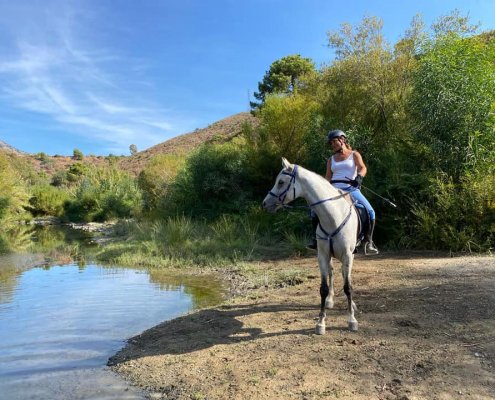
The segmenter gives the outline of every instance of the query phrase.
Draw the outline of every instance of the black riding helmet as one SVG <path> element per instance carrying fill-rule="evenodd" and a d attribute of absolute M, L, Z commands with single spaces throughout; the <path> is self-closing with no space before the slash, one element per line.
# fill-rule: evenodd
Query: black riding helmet
<path fill-rule="evenodd" d="M 327 136 L 327 144 L 328 144 L 334 139 L 342 137 L 346 138 L 346 137 L 345 133 L 341 130 L 333 130 L 329 132 Z"/>

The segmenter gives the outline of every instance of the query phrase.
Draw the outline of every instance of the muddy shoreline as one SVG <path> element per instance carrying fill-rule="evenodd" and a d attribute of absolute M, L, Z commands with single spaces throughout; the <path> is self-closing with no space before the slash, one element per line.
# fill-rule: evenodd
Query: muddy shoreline
<path fill-rule="evenodd" d="M 126 347 L 109 360 L 109 366 L 131 383 L 143 389 L 154 399 L 381 399 L 454 399 L 458 398 L 495 399 L 495 257 L 441 257 L 430 254 L 405 254 L 386 254 L 371 258 L 358 255 L 355 262 L 353 280 L 360 330 L 354 333 L 347 330 L 345 297 L 341 288 L 340 264 L 336 263 L 336 306 L 328 312 L 326 335 L 314 335 L 315 318 L 318 314 L 319 274 L 315 257 L 253 264 L 251 269 L 261 275 L 290 269 L 299 271 L 303 279 L 282 287 L 251 285 L 245 283 L 239 295 L 219 306 L 200 310 L 161 324 L 129 340 Z"/>

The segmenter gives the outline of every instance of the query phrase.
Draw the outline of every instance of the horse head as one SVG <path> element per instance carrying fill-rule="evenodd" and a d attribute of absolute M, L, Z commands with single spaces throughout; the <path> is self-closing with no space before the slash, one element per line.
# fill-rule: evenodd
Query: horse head
<path fill-rule="evenodd" d="M 297 198 L 297 182 L 296 184 L 297 165 L 291 163 L 286 159 L 282 157 L 282 164 L 283 168 L 276 178 L 274 187 L 269 191 L 262 204 L 263 208 L 269 212 L 275 212 Z"/>

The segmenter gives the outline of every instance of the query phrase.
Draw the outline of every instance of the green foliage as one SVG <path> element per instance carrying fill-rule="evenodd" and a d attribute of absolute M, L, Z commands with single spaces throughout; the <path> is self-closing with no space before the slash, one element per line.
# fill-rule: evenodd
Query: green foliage
<path fill-rule="evenodd" d="M 208 217 L 209 218 L 215 217 L 223 213 L 241 212 L 246 207 L 246 203 L 250 198 L 250 192 L 251 188 L 246 168 L 245 153 L 238 147 L 233 144 L 223 144 L 221 145 L 203 145 L 188 158 L 185 168 L 179 172 L 161 206 L 165 213 L 169 215 L 182 214 Z"/>
<path fill-rule="evenodd" d="M 28 197 L 24 181 L 21 176 L 12 166 L 9 159 L 5 154 L 0 152 L 0 220 L 4 227 L 10 226 L 15 223 L 27 218 L 27 215 L 24 208 L 27 204 Z"/>
<path fill-rule="evenodd" d="M 251 106 L 254 110 L 264 104 L 266 96 L 270 94 L 284 94 L 295 93 L 300 85 L 305 75 L 310 75 L 315 72 L 315 67 L 314 63 L 311 59 L 301 57 L 299 54 L 287 56 L 273 62 L 258 86 L 259 91 L 254 93 L 254 97 L 261 103 L 251 102 Z"/>
<path fill-rule="evenodd" d="M 131 155 L 135 155 L 138 151 L 137 146 L 135 144 L 131 144 L 129 147 L 129 148 Z"/>
<path fill-rule="evenodd" d="M 47 164 L 51 162 L 51 160 L 49 156 L 46 153 L 42 152 L 41 152 L 36 154 L 36 158 L 44 164 Z"/>
<path fill-rule="evenodd" d="M 247 161 L 246 167 L 249 173 L 250 179 L 254 186 L 256 195 L 259 196 L 267 190 L 273 183 L 274 178 L 281 168 L 281 157 L 285 157 L 292 162 L 299 163 L 306 166 L 316 166 L 320 168 L 324 161 L 322 154 L 324 150 L 324 137 L 321 130 L 321 120 L 317 103 L 303 95 L 295 94 L 291 95 L 273 95 L 267 96 L 264 106 L 257 113 L 261 124 L 254 130 L 246 131 L 244 136 L 246 141 L 245 150 Z"/>
<path fill-rule="evenodd" d="M 78 149 L 77 148 L 73 150 L 73 158 L 77 160 L 82 160 L 84 157 L 83 152 Z"/>
<path fill-rule="evenodd" d="M 89 166 L 85 164 L 81 163 L 73 163 L 68 169 L 66 173 L 66 180 L 70 183 L 72 183 L 80 181 L 90 170 Z"/>
<path fill-rule="evenodd" d="M 124 245 L 110 247 L 100 255 L 107 260 L 174 265 L 178 263 L 209 265 L 290 254 L 305 254 L 304 244 L 312 229 L 306 212 L 293 211 L 271 215 L 262 211 L 259 205 L 280 169 L 281 156 L 321 174 L 331 150 L 324 144 L 327 130 L 337 128 L 345 130 L 353 147 L 360 151 L 368 168 L 365 185 L 384 197 L 391 198 L 400 207 L 393 209 L 364 189 L 377 212 L 378 220 L 376 241 L 380 246 L 425 248 L 458 251 L 491 251 L 495 237 L 495 108 L 495 35 L 490 31 L 476 37 L 468 19 L 456 11 L 437 20 L 430 32 L 426 31 L 420 18 L 416 16 L 402 38 L 391 46 L 382 35 L 382 20 L 368 16 L 355 27 L 344 23 L 339 31 L 328 33 L 328 43 L 337 57 L 318 72 L 313 62 L 298 55 L 285 57 L 272 64 L 260 83 L 253 108 L 260 124 L 243 128 L 243 135 L 228 144 L 208 144 L 199 148 L 186 159 L 178 155 L 158 156 L 151 160 L 136 180 L 118 170 L 118 157 L 109 155 L 110 168 L 96 169 L 79 162 L 54 176 L 51 186 L 25 163 L 0 155 L 0 219 L 14 221 L 20 218 L 27 203 L 25 184 L 31 185 L 31 212 L 58 215 L 65 200 L 64 216 L 72 220 L 91 221 L 145 215 L 150 220 L 119 225 L 120 232 L 133 238 L 131 251 Z"/>
<path fill-rule="evenodd" d="M 407 116 L 404 107 L 404 100 L 410 90 L 410 75 L 415 63 L 415 51 L 421 39 L 420 28 L 420 21 L 414 20 L 405 38 L 393 49 L 385 40 L 382 33 L 383 22 L 375 17 L 367 17 L 354 29 L 348 24 L 342 24 L 340 32 L 329 32 L 329 46 L 336 52 L 337 60 L 323 70 L 317 95 L 322 103 L 323 113 L 329 129 L 339 128 L 346 130 L 350 129 L 367 132 L 368 149 L 367 160 L 374 155 L 369 153 L 379 152 L 383 148 L 408 139 L 408 131 L 406 127 Z"/>
<path fill-rule="evenodd" d="M 466 176 L 462 178 L 460 184 L 455 184 L 452 179 L 444 175 L 436 178 L 432 181 L 426 197 L 428 202 L 414 202 L 412 211 L 416 219 L 415 234 L 409 238 L 413 246 L 422 248 L 457 251 L 491 251 L 495 242 L 495 174 L 477 176 Z"/>
<path fill-rule="evenodd" d="M 140 173 L 138 179 L 138 184 L 143 193 L 143 207 L 146 212 L 155 212 L 161 201 L 169 195 L 169 189 L 179 170 L 183 167 L 185 160 L 184 156 L 173 154 L 162 154 L 152 158 Z"/>
<path fill-rule="evenodd" d="M 72 221 L 104 221 L 119 218 L 126 218 L 133 217 L 139 214 L 142 206 L 142 196 L 135 180 L 126 173 L 115 168 L 97 168 L 89 170 L 79 184 L 77 188 L 73 199 L 65 203 L 64 210 L 64 216 Z"/>
<path fill-rule="evenodd" d="M 446 36 L 454 35 L 460 37 L 464 37 L 472 35 L 476 33 L 479 27 L 478 25 L 472 25 L 469 20 L 469 16 L 462 16 L 459 11 L 460 10 L 455 9 L 450 13 L 446 15 L 439 17 L 432 25 L 432 29 L 435 37 L 440 38 Z"/>
<path fill-rule="evenodd" d="M 125 229 L 129 236 L 126 241 L 126 245 L 119 244 L 106 246 L 97 257 L 101 260 L 111 262 L 139 264 L 145 266 L 196 266 L 200 265 L 216 267 L 224 265 L 231 266 L 236 263 L 269 257 L 280 257 L 286 255 L 289 250 L 287 246 L 280 243 L 280 237 L 268 237 L 259 224 L 259 218 L 268 214 L 249 213 L 242 215 L 222 215 L 218 219 L 207 221 L 186 216 L 172 217 L 151 221 L 132 222 L 127 224 Z M 287 284 L 294 284 L 298 278 L 289 273 L 283 280 Z"/>
<path fill-rule="evenodd" d="M 68 174 L 67 171 L 58 171 L 52 176 L 51 181 L 51 185 L 58 187 L 64 186 L 69 184 Z"/>
<path fill-rule="evenodd" d="M 65 190 L 48 184 L 40 184 L 31 187 L 30 192 L 29 207 L 26 208 L 35 216 L 42 215 L 58 216 L 56 217 L 62 216 L 64 209 L 64 204 L 70 197 L 69 193 Z"/>
<path fill-rule="evenodd" d="M 414 76 L 414 86 L 411 98 L 411 111 L 415 124 L 415 133 L 420 141 L 426 145 L 426 155 L 435 168 L 453 177 L 456 183 L 465 172 L 481 169 L 494 162 L 495 138 L 494 122 L 495 88 L 495 45 L 493 41 L 487 43 L 477 38 L 464 39 L 452 34 L 443 36 L 429 45 L 425 54 L 420 58 L 419 67 Z"/>

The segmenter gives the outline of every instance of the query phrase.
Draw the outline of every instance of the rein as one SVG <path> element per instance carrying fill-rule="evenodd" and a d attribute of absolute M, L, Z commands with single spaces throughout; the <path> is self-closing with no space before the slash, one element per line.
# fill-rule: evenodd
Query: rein
<path fill-rule="evenodd" d="M 277 198 L 280 202 L 284 208 L 310 208 L 321 204 L 330 201 L 336 200 L 342 197 L 344 197 L 350 194 L 350 192 L 345 192 L 333 197 L 317 201 L 307 206 L 290 206 L 284 203 L 286 197 L 288 192 L 292 186 L 295 183 L 298 166 L 295 164 L 293 169 L 291 173 L 283 171 L 282 174 L 290 176 L 291 178 L 287 187 L 283 192 L 278 195 L 269 190 L 268 194 Z M 293 188 L 293 198 L 295 198 L 295 185 Z"/>

